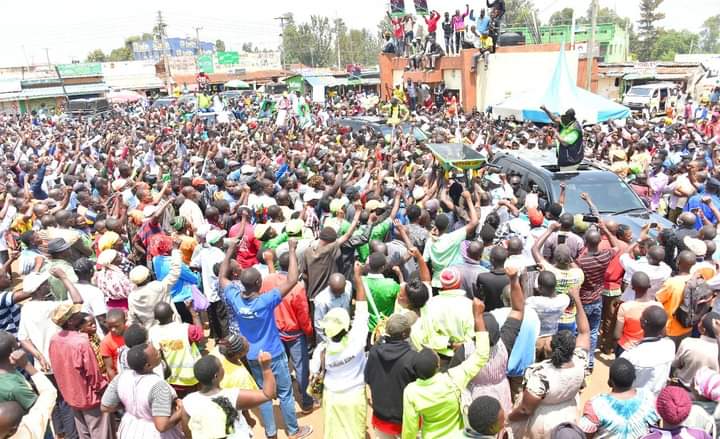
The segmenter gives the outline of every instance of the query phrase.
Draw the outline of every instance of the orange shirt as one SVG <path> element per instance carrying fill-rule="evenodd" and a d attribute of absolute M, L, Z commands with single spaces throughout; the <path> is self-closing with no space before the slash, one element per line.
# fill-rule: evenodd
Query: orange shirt
<path fill-rule="evenodd" d="M 667 332 L 667 336 L 681 336 L 691 332 L 692 328 L 683 327 L 673 315 L 682 302 L 685 285 L 689 280 L 692 275 L 677 275 L 666 280 L 662 287 L 656 294 L 656 300 L 660 302 L 668 315 Z"/>
<path fill-rule="evenodd" d="M 638 342 L 644 338 L 644 332 L 641 326 L 640 320 L 641 316 L 645 309 L 651 306 L 662 306 L 659 302 L 653 300 L 649 301 L 630 301 L 621 304 L 618 310 L 617 319 L 618 322 L 623 322 L 623 331 L 618 343 L 623 349 L 628 350 L 634 347 Z"/>

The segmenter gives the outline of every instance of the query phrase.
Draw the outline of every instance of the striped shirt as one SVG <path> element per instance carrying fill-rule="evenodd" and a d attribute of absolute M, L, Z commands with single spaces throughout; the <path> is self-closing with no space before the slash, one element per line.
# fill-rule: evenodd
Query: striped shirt
<path fill-rule="evenodd" d="M 21 310 L 20 306 L 14 303 L 13 292 L 11 291 L 0 292 L 0 329 L 8 332 L 16 336 L 18 331 Z"/>
<path fill-rule="evenodd" d="M 591 254 L 585 251 L 577 258 L 576 263 L 584 272 L 584 281 L 581 286 L 580 291 L 580 298 L 583 304 L 589 304 L 600 300 L 602 292 L 604 288 L 604 276 L 610 262 L 615 254 L 615 249 L 610 249 Z"/>

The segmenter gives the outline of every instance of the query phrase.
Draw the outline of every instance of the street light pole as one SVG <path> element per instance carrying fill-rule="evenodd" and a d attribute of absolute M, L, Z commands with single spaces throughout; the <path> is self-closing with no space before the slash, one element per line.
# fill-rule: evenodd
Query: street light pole
<path fill-rule="evenodd" d="M 598 0 L 592 0 L 591 9 L 591 29 L 590 38 L 587 47 L 587 60 L 586 71 L 587 75 L 586 86 L 587 90 L 592 92 L 592 74 L 594 59 L 594 54 L 596 34 L 598 7 Z"/>

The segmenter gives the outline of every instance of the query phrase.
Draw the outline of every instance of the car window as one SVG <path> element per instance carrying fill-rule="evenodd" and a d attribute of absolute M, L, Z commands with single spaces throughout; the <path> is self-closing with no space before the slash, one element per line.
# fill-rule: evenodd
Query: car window
<path fill-rule="evenodd" d="M 559 200 L 560 182 L 564 181 L 566 185 L 566 191 L 564 211 L 571 213 L 581 213 L 588 212 L 587 204 L 580 199 L 580 193 L 587 192 L 600 213 L 614 213 L 636 209 L 645 209 L 644 204 L 627 185 L 619 180 L 614 174 L 604 175 L 598 178 L 598 173 L 586 174 L 556 175 L 552 182 L 553 200 Z"/>

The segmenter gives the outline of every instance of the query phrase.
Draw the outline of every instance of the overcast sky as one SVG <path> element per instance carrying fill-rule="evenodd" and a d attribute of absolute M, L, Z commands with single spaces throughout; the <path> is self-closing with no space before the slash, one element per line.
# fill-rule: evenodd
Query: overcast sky
<path fill-rule="evenodd" d="M 0 66 L 46 63 L 46 47 L 52 62 L 68 62 L 74 59 L 84 60 L 88 52 L 96 48 L 109 52 L 113 48 L 121 46 L 126 36 L 151 31 L 157 17 L 157 11 L 161 9 L 168 25 L 168 37 L 195 37 L 195 27 L 201 27 L 200 39 L 212 41 L 223 38 L 229 50 L 239 49 L 243 42 L 250 41 L 262 48 L 277 48 L 279 41 L 279 22 L 273 18 L 290 11 L 300 20 L 306 19 L 312 14 L 337 15 L 352 27 L 365 27 L 375 29 L 389 3 L 385 0 L 266 0 L 262 1 L 240 0 L 229 1 L 143 0 L 99 1 L 82 0 L 60 1 L 39 0 L 27 1 L 2 1 L 1 9 L 3 21 L 0 31 Z M 668 16 L 661 24 L 665 27 L 698 31 L 706 17 L 720 13 L 720 0 L 665 0 L 660 9 Z M 566 7 L 573 7 L 583 15 L 591 0 L 535 0 L 542 20 L 546 20 L 553 12 Z M 639 16 L 639 0 L 600 0 L 601 6 L 615 8 L 619 14 L 637 20 Z M 443 11 L 463 7 L 467 0 L 428 0 L 429 6 Z M 476 0 L 469 5 L 478 8 L 486 2 Z M 411 5 L 413 0 L 405 0 L 406 5 Z"/>

